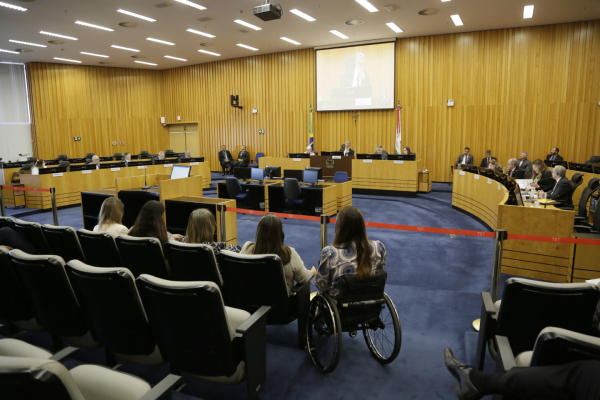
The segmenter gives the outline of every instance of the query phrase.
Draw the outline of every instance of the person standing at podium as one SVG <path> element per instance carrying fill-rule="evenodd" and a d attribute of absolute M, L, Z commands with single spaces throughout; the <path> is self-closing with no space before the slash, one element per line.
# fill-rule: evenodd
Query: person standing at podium
<path fill-rule="evenodd" d="M 473 165 L 473 156 L 469 154 L 470 152 L 470 148 L 466 147 L 465 146 L 463 153 L 458 157 L 456 162 L 455 164 L 455 168 L 459 168 L 459 166 L 464 165 Z"/>
<path fill-rule="evenodd" d="M 233 165 L 232 172 L 234 167 L 247 167 L 249 164 L 250 159 L 249 154 L 246 150 L 246 146 L 242 145 L 236 161 L 233 161 Z"/>
<path fill-rule="evenodd" d="M 227 165 L 228 163 L 231 167 L 231 162 L 232 158 L 231 153 L 227 150 L 225 145 L 221 145 L 221 150 L 219 153 L 219 161 L 222 167 L 223 172 L 222 175 L 224 175 L 228 172 L 227 169 Z"/>
<path fill-rule="evenodd" d="M 307 146 L 307 152 L 306 150 L 305 154 L 310 154 L 311 156 L 313 155 L 317 156 L 318 154 L 318 152 L 314 151 L 312 145 L 308 145 L 310 146 Z"/>
<path fill-rule="evenodd" d="M 351 143 L 348 141 L 346 141 L 344 145 L 344 146 L 341 147 L 340 152 L 343 152 L 343 155 L 346 156 L 354 156 L 355 153 L 353 149 L 351 149 Z"/>

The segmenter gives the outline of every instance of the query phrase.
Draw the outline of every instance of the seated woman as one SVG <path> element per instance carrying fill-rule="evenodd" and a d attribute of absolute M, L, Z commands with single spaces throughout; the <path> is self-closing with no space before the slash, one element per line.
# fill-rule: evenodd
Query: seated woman
<path fill-rule="evenodd" d="M 0 228 L 0 247 L 4 247 L 8 251 L 13 249 L 17 249 L 22 251 L 31 255 L 37 255 L 38 253 L 36 249 L 26 237 L 12 228 L 8 227 Z"/>
<path fill-rule="evenodd" d="M 415 155 L 416 157 L 416 153 L 412 153 L 410 147 L 404 147 L 403 150 L 402 154 L 405 155 Z"/>
<path fill-rule="evenodd" d="M 180 240 L 183 242 L 193 244 L 206 244 L 212 247 L 216 256 L 219 252 L 224 249 L 238 253 L 242 250 L 238 245 L 231 245 L 226 248 L 225 246 L 225 242 L 213 242 L 215 232 L 217 227 L 215 218 L 209 210 L 205 209 L 197 209 L 192 212 L 189 219 L 185 237 Z"/>
<path fill-rule="evenodd" d="M 39 169 L 42 168 L 46 168 L 45 161 L 41 159 L 38 159 L 35 165 L 31 169 L 31 174 L 34 175 L 39 175 Z"/>
<path fill-rule="evenodd" d="M 503 170 L 496 160 L 492 159 L 488 165 L 488 169 L 490 169 L 497 172 L 503 172 Z"/>
<path fill-rule="evenodd" d="M 180 235 L 173 235 L 167 231 L 163 216 L 165 209 L 163 204 L 155 200 L 150 200 L 142 208 L 137 218 L 133 227 L 129 231 L 128 235 L 135 237 L 153 237 L 158 239 L 163 244 L 169 241 L 179 241 L 183 237 Z"/>
<path fill-rule="evenodd" d="M 283 266 L 284 276 L 289 290 L 294 286 L 294 282 L 303 283 L 312 279 L 316 272 L 314 267 L 310 270 L 306 269 L 302 260 L 294 248 L 284 245 L 284 233 L 282 228 L 282 224 L 279 218 L 272 214 L 264 214 L 258 224 L 255 242 L 246 242 L 241 250 L 241 254 L 274 254 L 280 257 Z"/>
<path fill-rule="evenodd" d="M 128 234 L 129 229 L 121 223 L 124 211 L 124 205 L 117 197 L 110 197 L 103 202 L 98 219 L 98 224 L 93 229 L 94 232 L 103 233 L 107 233 L 114 237 Z"/>
<path fill-rule="evenodd" d="M 332 245 L 323 248 L 320 259 L 315 282 L 318 289 L 335 297 L 339 294 L 339 279 L 344 275 L 358 275 L 362 280 L 372 275 L 383 272 L 385 266 L 386 250 L 384 245 L 379 241 L 370 241 L 367 236 L 365 224 L 362 214 L 357 208 L 350 206 L 345 206 L 338 214 L 335 230 L 335 237 Z"/>
<path fill-rule="evenodd" d="M 534 188 L 539 189 L 546 191 L 549 191 L 553 189 L 556 183 L 552 177 L 552 172 L 547 168 L 545 164 L 541 159 L 538 159 L 533 162 L 532 167 L 533 174 L 532 177 L 533 182 L 528 185 Z"/>

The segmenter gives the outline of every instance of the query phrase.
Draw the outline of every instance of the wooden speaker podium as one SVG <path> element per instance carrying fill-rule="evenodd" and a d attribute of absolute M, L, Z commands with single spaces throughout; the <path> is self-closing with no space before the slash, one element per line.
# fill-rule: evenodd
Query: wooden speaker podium
<path fill-rule="evenodd" d="M 322 169 L 323 179 L 332 178 L 336 172 L 341 171 L 347 172 L 348 178 L 352 178 L 352 160 L 356 157 L 352 156 L 342 156 L 338 159 L 331 156 L 310 156 L 310 167 L 319 167 Z"/>

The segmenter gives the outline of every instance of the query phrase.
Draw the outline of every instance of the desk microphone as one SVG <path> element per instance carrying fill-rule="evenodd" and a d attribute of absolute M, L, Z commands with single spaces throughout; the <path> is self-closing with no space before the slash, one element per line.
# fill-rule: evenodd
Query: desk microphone
<path fill-rule="evenodd" d="M 147 185 L 147 164 L 144 169 L 145 171 L 145 184 L 142 188 L 142 190 L 149 190 L 151 187 Z"/>

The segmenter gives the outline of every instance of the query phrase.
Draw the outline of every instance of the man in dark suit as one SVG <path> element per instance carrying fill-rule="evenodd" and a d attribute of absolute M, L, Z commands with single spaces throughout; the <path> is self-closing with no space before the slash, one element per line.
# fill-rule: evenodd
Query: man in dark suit
<path fill-rule="evenodd" d="M 505 171 L 506 175 L 513 177 L 515 179 L 524 179 L 525 171 L 523 170 L 519 170 L 517 167 L 518 161 L 513 158 L 509 160 L 508 159 L 507 170 Z"/>
<path fill-rule="evenodd" d="M 130 166 L 128 165 L 131 160 L 131 153 L 129 152 L 127 152 L 124 154 L 123 161 L 125 163 L 125 167 L 126 167 Z"/>
<path fill-rule="evenodd" d="M 383 146 L 378 146 L 376 152 L 376 154 L 381 154 L 381 160 L 388 160 L 388 152 L 384 151 L 382 147 Z"/>
<path fill-rule="evenodd" d="M 348 58 L 345 62 L 345 71 L 339 78 L 340 86 L 345 88 L 365 86 L 370 86 L 370 81 L 368 72 L 365 69 L 365 55 L 360 51 L 355 58 Z"/>
<path fill-rule="evenodd" d="M 566 168 L 562 166 L 556 166 L 553 171 L 552 176 L 557 182 L 552 191 L 548 192 L 547 199 L 552 199 L 563 204 L 563 205 L 572 206 L 572 196 L 573 192 L 571 184 L 571 181 L 566 178 Z"/>
<path fill-rule="evenodd" d="M 231 153 L 227 150 L 225 145 L 221 145 L 221 150 L 219 153 L 219 161 L 222 167 L 223 171 L 222 175 L 226 175 L 224 174 L 229 171 L 227 171 L 227 165 L 228 163 L 230 168 L 232 164 L 232 158 Z"/>
<path fill-rule="evenodd" d="M 233 161 L 233 165 L 232 172 L 234 167 L 248 167 L 250 160 L 249 154 L 246 150 L 246 146 L 242 144 L 241 149 L 242 150 L 238 153 L 237 160 Z"/>
<path fill-rule="evenodd" d="M 546 160 L 555 161 L 563 161 L 563 157 L 558 154 L 559 152 L 559 148 L 555 147 L 553 149 L 552 147 L 551 153 L 547 155 Z"/>
<path fill-rule="evenodd" d="M 455 168 L 459 168 L 459 166 L 464 164 L 467 165 L 473 165 L 473 160 L 474 162 L 473 156 L 469 154 L 470 152 L 470 148 L 466 147 L 465 146 L 463 153 L 458 157 L 456 162 L 455 164 Z"/>
<path fill-rule="evenodd" d="M 165 160 L 165 152 L 163 151 L 159 151 L 158 155 L 154 157 L 153 156 L 152 162 L 154 166 L 156 160 Z"/>
<path fill-rule="evenodd" d="M 527 159 L 528 153 L 524 151 L 520 154 L 520 158 L 517 162 L 517 166 L 518 170 L 525 172 L 530 169 L 532 168 L 532 162 Z"/>
<path fill-rule="evenodd" d="M 342 152 L 344 156 L 354 156 L 355 153 L 353 149 L 351 149 L 351 143 L 348 141 L 346 141 L 339 151 Z"/>
<path fill-rule="evenodd" d="M 491 156 L 491 150 L 487 150 L 486 153 L 486 157 L 481 160 L 480 167 L 483 168 L 488 168 L 489 164 L 491 160 L 496 160 L 497 162 L 497 158 Z"/>

